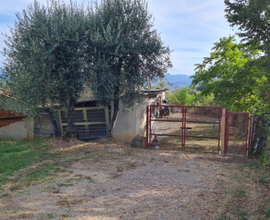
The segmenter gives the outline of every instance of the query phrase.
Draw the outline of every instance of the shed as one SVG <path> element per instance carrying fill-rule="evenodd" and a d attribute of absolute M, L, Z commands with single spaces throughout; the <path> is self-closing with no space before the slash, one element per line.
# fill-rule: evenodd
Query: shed
<path fill-rule="evenodd" d="M 143 99 L 143 105 L 139 106 L 138 108 L 132 109 L 126 114 L 123 113 L 123 104 L 120 100 L 120 105 L 119 114 L 115 125 L 113 138 L 122 141 L 129 143 L 137 136 L 146 137 L 146 107 L 149 105 L 162 105 L 165 98 L 165 92 L 168 88 L 158 89 L 145 89 L 140 91 Z M 95 139 L 101 138 L 107 135 L 110 124 L 110 120 L 113 109 L 113 107 L 111 112 L 110 106 L 106 107 L 97 107 L 97 100 L 82 100 L 77 102 L 75 108 L 73 116 L 75 129 L 79 139 L 86 142 Z M 42 114 L 40 120 L 35 120 L 34 129 L 34 134 L 36 139 L 52 137 L 54 136 L 54 130 L 47 114 Z M 63 110 L 59 110 L 55 114 L 57 121 L 58 129 L 62 135 L 66 132 L 67 120 Z"/>
<path fill-rule="evenodd" d="M 75 108 L 74 112 L 72 116 L 74 121 L 75 130 L 79 139 L 83 141 L 88 141 L 99 138 L 105 137 L 107 134 L 109 123 L 109 116 L 108 109 L 104 107 L 98 108 L 97 105 L 97 100 L 83 100 L 77 102 Z M 53 137 L 54 133 L 53 127 L 47 114 L 42 114 L 41 119 L 35 121 L 35 139 L 42 138 Z M 59 110 L 56 114 L 57 123 L 58 125 L 58 129 L 62 135 L 65 133 L 67 124 L 67 119 L 63 110 Z"/>
<path fill-rule="evenodd" d="M 1 108 L 1 105 L 0 108 L 0 137 L 1 139 L 6 138 L 10 138 L 20 140 L 28 140 L 30 141 L 34 139 L 34 123 L 33 119 L 29 118 L 27 118 L 27 115 L 13 111 Z M 1 98 L 8 98 L 14 99 L 15 101 L 19 101 L 11 97 L 3 92 L 0 93 Z"/>

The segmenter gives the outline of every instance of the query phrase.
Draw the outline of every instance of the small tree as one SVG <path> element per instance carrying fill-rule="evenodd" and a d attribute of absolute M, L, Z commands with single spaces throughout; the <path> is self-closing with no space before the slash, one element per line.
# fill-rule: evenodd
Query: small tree
<path fill-rule="evenodd" d="M 86 35 L 86 25 L 85 12 L 82 6 L 77 5 L 71 1 L 69 5 L 57 1 L 51 0 L 46 7 L 41 5 L 36 1 L 20 14 L 16 14 L 18 21 L 15 22 L 15 27 L 10 29 L 11 35 L 5 35 L 7 39 L 3 54 L 6 59 L 3 70 L 6 77 L 8 79 L 6 88 L 10 91 L 11 95 L 18 98 L 25 104 L 24 109 L 29 115 L 36 115 L 39 110 L 48 113 L 54 125 L 54 129 L 56 134 L 58 133 L 54 113 L 58 109 L 62 108 L 66 109 L 67 115 L 67 131 L 73 132 L 72 114 L 74 110 L 76 101 L 83 89 L 83 87 L 89 77 L 87 65 L 85 61 Z M 13 109 L 18 109 L 17 102 Z"/>
<path fill-rule="evenodd" d="M 183 87 L 185 88 L 176 89 L 170 93 L 167 94 L 168 103 L 172 105 L 194 105 L 195 97 L 195 95 L 193 94 L 190 95 L 189 92 L 189 88 L 187 87 Z"/>
<path fill-rule="evenodd" d="M 151 85 L 152 90 L 153 89 L 160 88 L 166 88 L 167 85 L 166 84 L 165 80 L 161 80 L 163 81 L 157 81 L 157 84 L 155 85 Z"/>
<path fill-rule="evenodd" d="M 206 86 L 205 87 L 201 94 L 206 96 L 214 94 L 216 103 L 235 111 L 252 111 L 252 109 L 263 109 L 266 107 L 260 97 L 259 93 L 260 87 L 262 87 L 266 79 L 264 72 L 259 70 L 257 65 L 253 64 L 259 61 L 260 53 L 261 52 L 252 46 L 246 46 L 241 43 L 237 43 L 234 36 L 230 36 L 229 38 L 221 38 L 219 42 L 215 43 L 215 47 L 211 49 L 214 50 L 209 57 L 205 57 L 202 64 L 196 64 L 195 75 L 190 78 L 193 78 L 192 85 Z"/>
<path fill-rule="evenodd" d="M 264 111 L 265 107 L 269 108 L 270 98 L 269 88 L 270 84 L 270 72 L 269 74 L 270 64 L 269 60 L 270 56 L 270 22 L 269 24 L 270 16 L 270 0 L 225 0 L 226 9 L 225 10 L 226 14 L 225 16 L 232 27 L 236 27 L 238 30 L 237 35 L 240 37 L 241 41 L 247 45 L 252 45 L 259 49 L 263 52 L 260 57 L 261 58 L 255 60 L 248 63 L 247 64 L 245 69 L 252 68 L 257 70 L 253 72 L 253 76 L 255 76 L 260 83 L 256 86 L 257 96 L 258 100 L 260 100 L 260 106 L 255 109 Z M 242 75 L 243 77 L 248 76 L 250 79 L 250 75 L 247 71 L 243 71 Z M 252 80 L 248 80 L 249 82 Z"/>
<path fill-rule="evenodd" d="M 95 98 L 99 100 L 99 104 L 105 106 L 112 102 L 114 111 L 111 120 L 110 134 L 112 135 L 119 110 L 119 101 L 122 101 L 125 109 L 132 107 L 137 103 L 141 103 L 141 94 L 139 92 L 143 85 L 147 84 L 148 79 L 163 78 L 168 68 L 172 66 L 170 60 L 169 56 L 171 52 L 169 48 L 164 46 L 158 33 L 153 27 L 152 16 L 148 13 L 147 3 L 143 0 L 104 0 L 99 4 L 96 2 L 94 6 L 89 9 L 90 26 L 88 28 L 92 34 L 88 39 L 88 45 L 92 45 L 88 50 L 88 59 L 91 64 L 91 80 L 89 85 Z"/>

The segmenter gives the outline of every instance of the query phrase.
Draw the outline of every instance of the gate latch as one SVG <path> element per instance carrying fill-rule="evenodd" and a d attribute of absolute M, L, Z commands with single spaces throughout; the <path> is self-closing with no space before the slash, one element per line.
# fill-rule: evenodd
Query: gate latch
<path fill-rule="evenodd" d="M 192 127 L 179 127 L 182 129 L 192 129 Z"/>

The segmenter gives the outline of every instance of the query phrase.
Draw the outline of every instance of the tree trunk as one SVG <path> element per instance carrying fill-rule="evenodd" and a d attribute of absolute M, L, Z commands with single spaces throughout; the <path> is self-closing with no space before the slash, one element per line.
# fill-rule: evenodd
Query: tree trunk
<path fill-rule="evenodd" d="M 120 82 L 118 82 L 118 86 L 116 86 L 114 93 L 114 99 L 113 104 L 114 108 L 113 115 L 111 118 L 110 126 L 109 131 L 108 133 L 109 137 L 113 137 L 113 133 L 115 126 L 116 121 L 118 116 L 119 110 L 119 103 L 120 87 L 119 89 Z M 120 59 L 119 57 L 119 61 L 116 73 L 118 77 L 120 77 L 121 73 L 121 71 L 123 59 Z M 117 79 L 119 80 L 119 78 Z"/>
<path fill-rule="evenodd" d="M 76 102 L 74 98 L 71 98 L 69 101 L 69 108 L 67 114 L 67 124 L 66 133 L 68 133 L 73 134 L 74 132 L 73 116 L 72 116 L 74 112 Z"/>
<path fill-rule="evenodd" d="M 115 124 L 118 116 L 119 110 L 119 100 L 114 100 L 114 106 L 113 104 L 114 108 L 113 115 L 111 119 L 109 131 L 109 136 L 112 137 L 114 128 L 115 128 Z"/>

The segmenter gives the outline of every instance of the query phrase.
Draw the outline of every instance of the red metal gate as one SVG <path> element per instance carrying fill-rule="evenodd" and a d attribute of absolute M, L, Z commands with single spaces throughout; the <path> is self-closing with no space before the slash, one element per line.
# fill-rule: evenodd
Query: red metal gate
<path fill-rule="evenodd" d="M 226 139 L 225 140 L 225 153 L 230 153 L 247 154 L 248 152 L 248 131 L 249 119 L 249 115 L 248 113 L 238 112 L 229 112 L 227 108 L 226 111 L 226 119 L 225 124 L 226 122 L 225 135 Z"/>
<path fill-rule="evenodd" d="M 206 149 L 211 145 L 209 152 L 213 152 L 218 153 L 220 150 L 221 123 L 222 111 L 222 107 L 212 107 L 190 106 L 156 105 L 152 105 L 147 107 L 147 146 L 149 147 L 151 142 L 155 138 L 164 136 L 173 137 L 178 137 L 178 142 L 182 149 L 193 147 L 197 149 L 202 148 Z M 194 144 L 194 139 L 198 140 Z M 165 129 L 162 128 L 164 124 Z M 215 148 L 215 151 L 211 148 Z"/>

